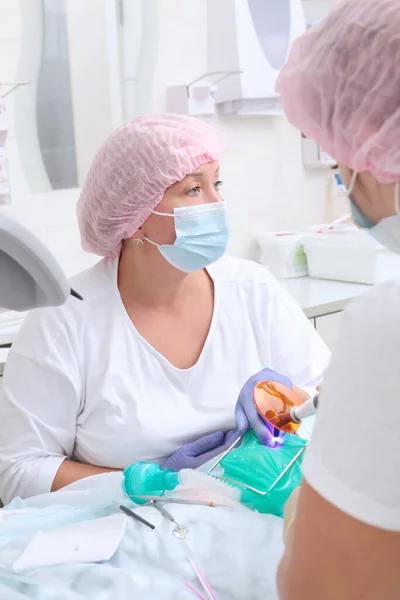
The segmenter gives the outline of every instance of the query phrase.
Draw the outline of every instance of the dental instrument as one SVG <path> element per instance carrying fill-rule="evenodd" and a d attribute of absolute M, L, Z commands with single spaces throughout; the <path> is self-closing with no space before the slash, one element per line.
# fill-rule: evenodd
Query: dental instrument
<path fill-rule="evenodd" d="M 265 381 L 257 385 L 254 390 L 254 402 L 258 412 L 263 419 L 265 421 L 281 432 L 287 433 L 296 434 L 303 419 L 315 414 L 318 406 L 319 394 L 316 394 L 314 397 L 304 401 L 296 391 L 276 382 L 270 381 Z"/>
<path fill-rule="evenodd" d="M 173 531 L 173 534 L 176 538 L 181 539 L 185 539 L 188 537 L 189 533 L 189 529 L 186 527 L 177 525 Z"/>
<path fill-rule="evenodd" d="M 149 502 L 141 506 L 145 506 L 155 501 L 157 502 L 178 504 L 189 505 L 195 505 L 211 507 L 225 507 L 225 505 L 216 503 L 211 501 L 205 501 L 184 499 L 154 496 L 148 496 L 142 495 L 144 496 L 135 496 L 135 498 L 149 501 Z"/>
<path fill-rule="evenodd" d="M 274 382 L 280 384 L 286 388 L 293 388 L 293 383 L 289 378 L 269 368 L 264 368 L 257 372 L 246 381 L 239 394 L 235 409 L 235 422 L 238 433 L 244 435 L 251 427 L 258 438 L 264 445 L 274 447 L 279 440 L 273 439 L 277 437 L 274 432 L 273 428 L 265 428 L 265 424 L 259 417 L 257 413 L 254 409 L 254 391 L 257 385 L 264 382 Z"/>
<path fill-rule="evenodd" d="M 128 508 L 123 505 L 119 505 L 118 508 L 128 516 L 129 516 L 146 526 L 154 530 L 155 526 L 151 523 L 141 517 Z"/>
<path fill-rule="evenodd" d="M 175 525 L 175 529 L 173 530 L 173 534 L 180 539 L 184 539 L 188 536 L 189 532 L 188 528 L 184 526 L 179 525 L 175 519 L 165 508 L 160 505 L 158 501 L 151 501 L 151 505 L 159 511 L 164 517 Z"/>
<path fill-rule="evenodd" d="M 296 433 L 303 419 L 315 414 L 318 406 L 319 394 L 304 402 L 295 391 L 278 382 L 266 381 L 256 385 L 254 392 L 254 400 L 257 410 L 264 420 L 274 427 L 274 432 L 281 431 L 288 433 Z M 308 442 L 292 459 L 267 490 L 263 491 L 230 478 L 220 477 L 223 480 L 238 485 L 262 496 L 268 495 L 296 462 L 303 453 L 308 443 Z M 239 436 L 233 443 L 218 459 L 207 472 L 209 476 L 215 469 L 233 449 L 243 436 Z"/>
<path fill-rule="evenodd" d="M 166 518 L 171 522 L 177 525 L 177 524 L 173 516 L 156 501 L 154 499 L 151 503 L 151 505 L 155 508 Z"/>
<path fill-rule="evenodd" d="M 292 422 L 296 424 L 301 424 L 302 420 L 310 416 L 314 416 L 318 407 L 319 397 L 319 393 L 299 406 L 293 406 L 289 412 L 278 415 L 278 420 L 275 426 L 276 428 L 281 430 L 285 426 L 286 426 Z"/>
<path fill-rule="evenodd" d="M 241 440 L 243 436 L 241 434 L 231 445 L 218 459 L 211 467 L 207 472 L 207 475 L 210 475 L 222 461 L 234 448 L 239 441 L 241 441 Z"/>

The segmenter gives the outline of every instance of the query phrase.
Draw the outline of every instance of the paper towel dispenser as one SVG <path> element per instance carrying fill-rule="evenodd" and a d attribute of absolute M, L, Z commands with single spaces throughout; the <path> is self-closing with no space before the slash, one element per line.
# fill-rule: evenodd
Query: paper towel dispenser
<path fill-rule="evenodd" d="M 254 27 L 260 44 L 265 56 L 271 67 L 279 71 L 282 67 L 287 57 L 290 45 L 291 25 L 291 4 L 290 0 L 249 0 L 248 1 L 250 12 Z"/>
<path fill-rule="evenodd" d="M 219 112 L 223 114 L 262 115 L 282 114 L 279 96 L 275 91 L 275 86 L 278 75 L 287 57 L 293 40 L 306 30 L 306 23 L 301 0 L 208 0 L 208 71 L 237 71 L 242 74 L 232 76 L 221 83 L 216 91 L 215 100 Z"/>

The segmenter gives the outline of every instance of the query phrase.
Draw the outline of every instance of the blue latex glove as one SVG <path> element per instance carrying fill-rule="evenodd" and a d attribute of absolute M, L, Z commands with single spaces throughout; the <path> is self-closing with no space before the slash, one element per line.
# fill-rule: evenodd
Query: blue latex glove
<path fill-rule="evenodd" d="M 280 383 L 293 390 L 293 385 L 290 379 L 270 369 L 266 368 L 251 377 L 246 383 L 240 392 L 235 411 L 235 418 L 238 431 L 242 435 L 252 428 L 260 442 L 264 445 L 271 447 L 276 446 L 276 441 L 274 438 L 274 428 L 262 418 L 258 412 L 254 402 L 254 390 L 257 385 L 264 381 L 272 381 Z"/>
<path fill-rule="evenodd" d="M 233 443 L 234 437 L 239 435 L 237 431 L 229 431 L 228 433 L 218 432 L 212 434 L 204 437 L 192 443 L 183 446 L 174 453 L 171 456 L 161 467 L 163 469 L 170 469 L 177 471 L 187 468 L 194 469 L 199 467 L 223 452 Z"/>

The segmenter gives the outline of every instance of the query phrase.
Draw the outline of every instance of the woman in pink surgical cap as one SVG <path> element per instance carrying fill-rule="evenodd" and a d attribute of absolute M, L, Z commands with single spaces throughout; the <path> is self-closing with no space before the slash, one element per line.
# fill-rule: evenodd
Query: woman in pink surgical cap
<path fill-rule="evenodd" d="M 328 361 L 328 351 L 296 303 L 263 268 L 251 262 L 224 257 L 230 232 L 227 207 L 221 195 L 219 163 L 223 148 L 221 136 L 213 126 L 191 117 L 165 114 L 137 118 L 118 129 L 102 146 L 92 164 L 78 203 L 78 220 L 84 249 L 104 258 L 97 265 L 77 277 L 74 282 L 85 301 L 67 303 L 63 308 L 35 311 L 28 318 L 9 356 L 0 397 L 0 496 L 5 503 L 17 496 L 25 497 L 58 489 L 85 476 L 124 468 L 137 461 L 154 461 L 172 469 L 195 468 L 223 451 L 231 441 L 236 426 L 245 431 L 251 424 L 263 443 L 271 442 L 271 434 L 253 405 L 237 399 L 245 380 L 265 366 L 270 370 L 263 377 L 295 385 L 312 394 Z"/>
<path fill-rule="evenodd" d="M 281 600 L 397 600 L 400 596 L 400 436 L 399 432 L 400 346 L 400 280 L 395 280 L 376 287 L 352 303 L 346 312 L 339 340 L 326 376 L 315 429 L 304 463 L 304 482 L 298 494 L 297 515 L 294 496 L 287 506 L 287 545 L 278 576 Z M 351 203 L 354 222 L 393 252 L 400 252 L 400 0 L 347 0 L 339 3 L 327 18 L 296 41 L 278 82 L 284 108 L 290 121 L 305 134 L 316 141 L 338 161 Z"/>

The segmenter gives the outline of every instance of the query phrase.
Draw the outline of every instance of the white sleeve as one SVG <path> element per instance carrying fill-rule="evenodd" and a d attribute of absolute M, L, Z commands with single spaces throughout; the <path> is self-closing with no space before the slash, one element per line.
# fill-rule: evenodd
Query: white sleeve
<path fill-rule="evenodd" d="M 321 496 L 347 514 L 370 525 L 390 530 L 400 531 L 400 447 L 399 424 L 400 342 L 400 285 L 392 282 L 373 290 L 352 303 L 345 314 L 340 335 L 331 364 L 326 375 L 312 440 L 304 461 L 304 475 L 307 481 Z"/>
<path fill-rule="evenodd" d="M 271 320 L 271 343 L 272 369 L 290 378 L 295 385 L 305 390 L 312 396 L 315 392 L 316 388 L 322 381 L 323 374 L 329 363 L 330 353 L 326 345 L 294 299 L 283 287 L 276 283 L 276 288 L 273 296 Z"/>
<path fill-rule="evenodd" d="M 75 363 L 75 357 L 63 327 L 57 322 L 58 332 L 49 321 L 33 314 L 28 318 L 8 358 L 0 393 L 0 497 L 5 505 L 17 496 L 24 498 L 50 491 L 55 474 L 65 458 L 72 456 L 75 440 L 76 422 L 80 401 L 80 382 Z"/>

